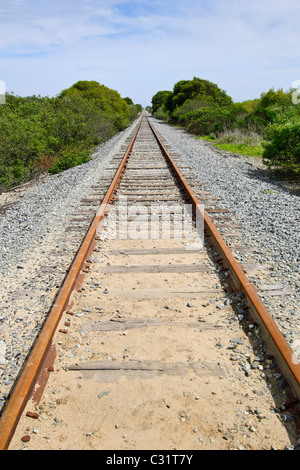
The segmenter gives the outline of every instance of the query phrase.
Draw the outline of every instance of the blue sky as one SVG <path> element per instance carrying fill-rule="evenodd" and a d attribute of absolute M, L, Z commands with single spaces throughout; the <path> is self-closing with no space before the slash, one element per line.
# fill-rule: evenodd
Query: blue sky
<path fill-rule="evenodd" d="M 135 102 L 146 106 L 150 104 L 152 96 L 160 90 L 171 90 L 178 80 L 191 79 L 195 76 L 214 82 L 237 101 L 252 99 L 271 88 L 288 90 L 296 80 L 300 80 L 300 0 L 134 0 L 0 0 L 0 80 L 5 82 L 7 91 L 23 96 L 31 95 L 54 96 L 79 80 L 95 80 L 119 92 L 123 98 L 128 96 Z"/>

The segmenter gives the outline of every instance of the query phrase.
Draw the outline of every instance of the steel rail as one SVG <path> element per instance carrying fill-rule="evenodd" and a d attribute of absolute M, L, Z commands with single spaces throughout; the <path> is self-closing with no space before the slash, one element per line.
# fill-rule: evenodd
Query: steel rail
<path fill-rule="evenodd" d="M 43 365 L 43 362 L 51 346 L 53 337 L 63 313 L 67 306 L 71 295 L 75 287 L 79 274 L 92 251 L 97 233 L 97 228 L 99 224 L 104 217 L 110 205 L 114 198 L 115 193 L 122 177 L 133 146 L 141 126 L 142 118 L 140 119 L 133 137 L 109 188 L 89 228 L 59 292 L 48 315 L 44 325 L 38 337 L 36 342 L 12 393 L 5 408 L 0 420 L 0 450 L 7 450 L 21 415 L 32 392 Z"/>
<path fill-rule="evenodd" d="M 207 213 L 198 200 L 177 166 L 173 160 L 157 134 L 153 126 L 148 120 L 150 126 L 155 137 L 160 147 L 182 187 L 199 216 L 203 215 L 204 219 L 204 227 L 209 237 L 211 244 L 221 257 L 223 263 L 230 273 L 234 291 L 243 293 L 248 306 L 254 319 L 260 327 L 266 343 L 269 348 L 269 352 L 276 358 L 278 365 L 298 400 L 300 400 L 300 363 L 296 356 L 288 344 L 274 321 L 259 297 L 255 288 L 250 282 L 243 270 L 240 264 L 233 255 L 229 247 L 225 242 Z"/>

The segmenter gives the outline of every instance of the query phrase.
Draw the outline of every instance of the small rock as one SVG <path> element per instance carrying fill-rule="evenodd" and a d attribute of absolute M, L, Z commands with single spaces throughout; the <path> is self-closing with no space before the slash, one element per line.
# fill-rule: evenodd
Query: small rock
<path fill-rule="evenodd" d="M 281 389 L 285 389 L 287 386 L 287 382 L 285 378 L 283 379 L 279 382 L 279 386 Z"/>
<path fill-rule="evenodd" d="M 99 400 L 100 399 L 104 396 L 108 395 L 110 392 L 110 390 L 106 391 L 104 391 L 99 394 L 98 395 Z"/>
<path fill-rule="evenodd" d="M 38 419 L 39 415 L 36 413 L 29 411 L 26 413 L 27 418 L 28 417 L 30 417 L 34 419 Z"/>
<path fill-rule="evenodd" d="M 282 419 L 284 423 L 292 422 L 293 420 L 293 416 L 291 414 L 285 413 L 284 415 L 283 413 Z"/>

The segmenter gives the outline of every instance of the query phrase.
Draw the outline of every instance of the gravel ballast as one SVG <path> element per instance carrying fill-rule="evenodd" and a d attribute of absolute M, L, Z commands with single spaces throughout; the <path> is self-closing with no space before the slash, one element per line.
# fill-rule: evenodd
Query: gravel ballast
<path fill-rule="evenodd" d="M 91 196 L 91 186 L 103 178 L 110 176 L 113 156 L 126 148 L 126 140 L 136 125 L 135 123 L 127 129 L 100 146 L 90 162 L 55 176 L 49 175 L 23 188 L 0 195 L 0 229 L 1 245 L 0 268 L 0 410 L 3 406 L 34 340 L 40 330 L 82 237 L 83 233 L 67 230 L 72 224 L 74 212 L 82 210 L 81 199 Z M 219 205 L 230 208 L 232 220 L 242 226 L 243 244 L 254 247 L 257 251 L 240 255 L 241 261 L 269 264 L 268 272 L 263 274 L 263 282 L 281 283 L 292 289 L 293 293 L 288 295 L 262 298 L 290 344 L 296 349 L 300 344 L 299 289 L 299 198 L 283 186 L 268 177 L 261 169 L 249 164 L 248 159 L 225 155 L 182 130 L 170 127 L 151 117 L 153 124 L 178 155 L 183 166 L 190 166 L 200 181 L 204 181 L 208 190 L 219 199 Z M 256 273 L 250 280 L 257 284 L 261 281 Z M 63 256 L 57 255 L 64 252 Z"/>

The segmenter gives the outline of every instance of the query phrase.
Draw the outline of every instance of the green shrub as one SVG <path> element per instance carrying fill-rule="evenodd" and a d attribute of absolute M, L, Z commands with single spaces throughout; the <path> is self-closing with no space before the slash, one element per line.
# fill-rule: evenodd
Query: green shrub
<path fill-rule="evenodd" d="M 230 110 L 225 108 L 217 107 L 212 108 L 204 108 L 200 110 L 196 110 L 185 114 L 184 116 L 180 116 L 180 119 L 190 123 L 187 126 L 187 130 L 193 134 L 202 135 L 208 135 L 212 133 L 218 134 L 226 129 L 231 128 L 234 122 L 234 118 Z"/>
<path fill-rule="evenodd" d="M 211 97 L 209 97 L 203 98 L 199 97 L 195 99 L 189 99 L 184 102 L 180 107 L 176 108 L 172 115 L 173 118 L 182 119 L 184 119 L 184 116 L 188 113 L 192 112 L 196 110 L 200 110 L 206 107 L 213 107 L 213 101 Z"/>
<path fill-rule="evenodd" d="M 274 121 L 274 124 L 296 124 L 300 122 L 300 105 L 294 105 L 287 108 L 285 109 L 281 112 L 277 113 L 276 117 Z"/>
<path fill-rule="evenodd" d="M 5 105 L 0 106 L 0 190 L 7 189 L 27 181 L 40 172 L 47 171 L 51 167 L 51 172 L 55 173 L 88 161 L 90 153 L 96 145 L 107 140 L 121 130 L 125 129 L 141 110 L 141 105 L 134 105 L 130 99 L 122 99 L 119 93 L 93 81 L 81 81 L 64 91 L 57 97 L 53 98 L 34 96 L 25 98 L 17 97 L 12 94 L 7 94 Z"/>
<path fill-rule="evenodd" d="M 267 137 L 269 141 L 263 143 L 264 150 L 263 155 L 263 160 L 269 167 L 280 167 L 294 171 L 298 173 L 300 172 L 300 122 L 296 123 L 280 124 L 270 126 L 267 130 Z"/>
<path fill-rule="evenodd" d="M 254 157 L 262 157 L 263 148 L 262 147 L 262 136 L 253 132 L 246 131 L 235 128 L 235 129 L 226 131 L 221 133 L 217 136 L 201 137 L 206 140 L 212 142 L 218 149 L 237 154 Z"/>
<path fill-rule="evenodd" d="M 48 171 L 52 174 L 56 174 L 66 170 L 73 167 L 86 163 L 91 160 L 90 151 L 84 149 L 80 149 L 76 147 L 66 147 L 61 153 L 60 157 Z"/>
<path fill-rule="evenodd" d="M 166 110 L 164 105 L 161 105 L 154 113 L 154 117 L 158 119 L 160 119 L 164 121 L 168 121 L 169 117 L 169 113 Z"/>
<path fill-rule="evenodd" d="M 8 108 L 0 115 L 0 186 L 9 187 L 28 181 L 34 172 L 35 163 L 38 159 L 40 153 L 44 152 L 47 146 L 47 136 L 44 130 L 41 126 L 39 119 L 35 116 L 31 118 L 20 116 Z"/>

